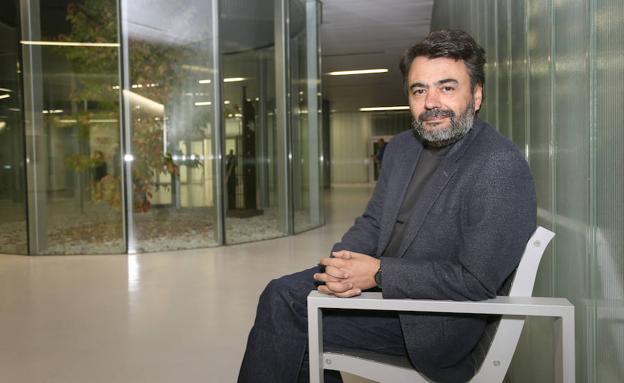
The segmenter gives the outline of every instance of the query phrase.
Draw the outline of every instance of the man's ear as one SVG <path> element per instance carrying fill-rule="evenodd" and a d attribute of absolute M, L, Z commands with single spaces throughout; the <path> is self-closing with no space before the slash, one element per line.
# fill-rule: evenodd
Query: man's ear
<path fill-rule="evenodd" d="M 474 88 L 473 93 L 475 111 L 479 111 L 482 103 L 483 97 L 483 88 L 481 84 L 477 84 Z"/>

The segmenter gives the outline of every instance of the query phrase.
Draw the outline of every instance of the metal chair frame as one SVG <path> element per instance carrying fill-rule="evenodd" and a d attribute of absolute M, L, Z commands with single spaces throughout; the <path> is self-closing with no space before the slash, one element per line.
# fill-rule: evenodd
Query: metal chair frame
<path fill-rule="evenodd" d="M 340 298 L 313 291 L 308 297 L 308 322 L 310 377 L 310 383 L 323 383 L 323 369 L 344 371 L 380 382 L 430 382 L 427 378 L 411 367 L 408 360 L 398 361 L 389 356 L 355 351 L 335 352 L 324 352 L 322 340 L 322 309 L 371 310 L 502 315 L 482 364 L 470 382 L 502 382 L 510 364 L 523 328 L 526 317 L 555 317 L 555 378 L 557 382 L 573 383 L 575 379 L 575 352 L 574 307 L 566 298 L 532 297 L 532 292 L 540 261 L 548 244 L 554 236 L 552 232 L 539 226 L 528 242 L 510 289 L 509 296 L 499 296 L 493 299 L 481 301 L 453 301 L 402 299 L 383 299 L 382 293 L 368 292 L 352 298 Z"/>

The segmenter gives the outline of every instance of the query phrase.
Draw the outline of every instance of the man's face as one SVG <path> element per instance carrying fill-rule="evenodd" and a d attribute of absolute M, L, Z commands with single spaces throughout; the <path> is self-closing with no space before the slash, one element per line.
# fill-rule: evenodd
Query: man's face
<path fill-rule="evenodd" d="M 471 89 L 470 75 L 463 61 L 444 58 L 429 59 L 425 57 L 418 57 L 413 60 L 408 75 L 409 98 L 410 110 L 415 120 L 414 126 L 418 134 L 433 146 L 442 146 L 455 141 L 466 133 L 471 128 L 475 111 L 480 109 L 482 98 L 482 87 L 478 85 Z"/>

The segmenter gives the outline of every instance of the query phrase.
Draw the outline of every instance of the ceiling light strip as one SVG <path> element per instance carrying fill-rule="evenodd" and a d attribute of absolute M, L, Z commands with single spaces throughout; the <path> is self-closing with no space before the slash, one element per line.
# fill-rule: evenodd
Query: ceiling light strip
<path fill-rule="evenodd" d="M 98 43 L 76 42 L 49 41 L 20 41 L 24 45 L 29 45 L 52 46 L 68 46 L 91 47 L 112 47 L 117 48 L 121 45 L 118 43 Z"/>
<path fill-rule="evenodd" d="M 363 112 L 385 111 L 396 111 L 409 110 L 409 106 L 387 106 L 385 107 L 364 107 L 360 108 L 360 111 Z"/>
<path fill-rule="evenodd" d="M 363 70 L 355 70 L 339 71 L 335 71 L 327 73 L 329 75 L 334 76 L 355 75 L 368 74 L 372 74 L 387 73 L 389 69 L 367 69 Z"/>

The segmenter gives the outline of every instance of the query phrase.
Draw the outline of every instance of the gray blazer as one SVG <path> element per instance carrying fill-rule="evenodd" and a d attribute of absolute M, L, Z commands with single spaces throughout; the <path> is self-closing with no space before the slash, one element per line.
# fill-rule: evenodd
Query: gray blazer
<path fill-rule="evenodd" d="M 388 244 L 397 215 L 423 146 L 410 130 L 393 137 L 386 150 L 379 181 L 365 211 L 334 247 L 334 251 L 346 249 L 381 258 L 382 290 L 384 298 L 415 298 L 449 300 L 481 300 L 494 297 L 518 264 L 528 239 L 536 227 L 536 200 L 533 180 L 527 163 L 515 145 L 486 123 L 477 119 L 470 132 L 449 151 L 428 183 L 409 220 L 398 253 L 381 257 Z M 399 315 L 407 350 L 414 367 L 435 381 L 466 381 L 475 373 L 470 354 L 483 333 L 487 319 L 483 316 L 406 314 Z"/>

